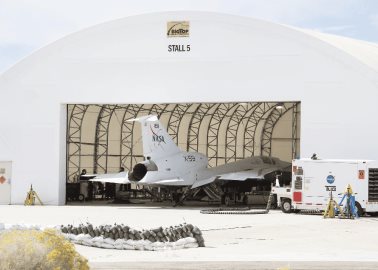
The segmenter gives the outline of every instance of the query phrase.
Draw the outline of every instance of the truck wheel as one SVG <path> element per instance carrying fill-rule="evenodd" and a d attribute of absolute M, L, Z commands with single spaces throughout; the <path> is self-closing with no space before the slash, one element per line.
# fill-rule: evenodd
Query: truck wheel
<path fill-rule="evenodd" d="M 273 196 L 273 199 L 271 203 L 270 209 L 277 209 L 278 205 L 277 199 L 277 195 L 275 193 Z"/>
<path fill-rule="evenodd" d="M 355 202 L 355 207 L 357 208 L 357 212 L 359 217 L 362 217 L 364 213 L 363 209 L 360 204 L 359 202 Z"/>
<path fill-rule="evenodd" d="M 291 205 L 291 201 L 288 199 L 284 199 L 283 201 L 282 199 L 281 208 L 282 212 L 286 213 L 290 213 L 292 212 Z"/>

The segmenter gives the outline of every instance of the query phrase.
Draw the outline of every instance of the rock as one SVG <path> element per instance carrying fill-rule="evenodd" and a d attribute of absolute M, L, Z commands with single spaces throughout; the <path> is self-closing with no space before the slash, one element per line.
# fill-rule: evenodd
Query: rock
<path fill-rule="evenodd" d="M 192 232 L 194 235 L 201 235 L 202 233 L 198 227 L 194 226 Z"/>
<path fill-rule="evenodd" d="M 60 229 L 62 233 L 67 234 L 68 232 L 67 227 L 63 226 L 61 226 L 61 229 Z M 0 231 L 1 229 L 1 225 L 2 225 L 4 224 L 0 224 Z"/>
<path fill-rule="evenodd" d="M 162 227 L 157 227 L 159 228 L 152 229 L 153 232 L 157 234 L 157 233 L 162 231 Z"/>

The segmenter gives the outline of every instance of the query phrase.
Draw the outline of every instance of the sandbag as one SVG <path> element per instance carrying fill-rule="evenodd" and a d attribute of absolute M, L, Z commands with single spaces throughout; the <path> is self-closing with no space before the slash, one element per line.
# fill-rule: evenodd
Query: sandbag
<path fill-rule="evenodd" d="M 114 249 L 114 245 L 111 245 L 106 243 L 102 243 L 101 246 L 101 248 L 112 249 Z"/>
<path fill-rule="evenodd" d="M 123 239 L 118 239 L 116 240 L 115 240 L 114 244 L 117 245 L 121 244 L 121 245 L 126 243 L 127 242 Z"/>
<path fill-rule="evenodd" d="M 94 245 L 94 241 L 93 243 L 92 237 L 91 239 L 86 239 L 82 240 L 82 244 L 88 246 L 93 246 Z"/>
<path fill-rule="evenodd" d="M 176 241 L 176 245 L 185 245 L 186 243 L 185 239 L 178 239 L 180 240 Z"/>
<path fill-rule="evenodd" d="M 105 244 L 102 242 L 94 242 L 93 246 L 96 247 L 102 248 L 102 244 Z"/>
<path fill-rule="evenodd" d="M 195 243 L 188 243 L 184 245 L 184 248 L 198 248 L 199 246 L 197 242 L 193 242 Z"/>
<path fill-rule="evenodd" d="M 154 251 L 154 249 L 152 245 L 150 244 L 146 245 L 144 247 L 145 250 L 150 251 Z"/>
<path fill-rule="evenodd" d="M 124 244 L 123 247 L 123 249 L 128 250 L 135 250 L 134 246 L 128 245 L 129 244 Z"/>
<path fill-rule="evenodd" d="M 188 238 L 184 238 L 186 244 L 191 243 L 196 243 L 197 242 L 195 238 L 191 237 L 186 237 Z"/>
<path fill-rule="evenodd" d="M 184 247 L 184 245 L 176 245 L 176 244 L 172 246 L 172 249 L 176 250 L 180 249 L 183 249 Z"/>
<path fill-rule="evenodd" d="M 104 242 L 104 238 L 100 236 L 99 237 L 95 237 L 93 238 L 93 242 L 99 242 L 103 243 Z"/>
<path fill-rule="evenodd" d="M 94 228 L 91 224 L 87 223 L 87 225 L 80 224 L 77 228 L 70 225 L 57 227 L 64 235 L 68 239 L 74 243 L 104 248 L 135 250 L 160 250 L 176 249 L 201 247 L 204 246 L 204 241 L 202 233 L 198 227 L 186 223 L 175 226 L 171 226 L 168 228 L 158 227 L 153 229 L 138 231 L 122 224 L 106 225 L 102 225 Z M 17 224 L 13 226 L 20 229 L 26 229 L 31 228 L 34 226 Z"/>
<path fill-rule="evenodd" d="M 112 245 L 114 245 L 115 241 L 114 239 L 110 238 L 105 238 L 104 241 L 104 243 Z"/>
<path fill-rule="evenodd" d="M 116 244 L 115 243 L 114 248 L 119 250 L 123 250 L 123 245 L 121 244 Z"/>

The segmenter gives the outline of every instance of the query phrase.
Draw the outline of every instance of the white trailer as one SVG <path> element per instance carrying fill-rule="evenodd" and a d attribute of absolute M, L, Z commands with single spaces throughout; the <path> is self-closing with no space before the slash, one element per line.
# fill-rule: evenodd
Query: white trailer
<path fill-rule="evenodd" d="M 318 159 L 295 159 L 292 164 L 292 180 L 290 186 L 281 187 L 277 186 L 272 187 L 272 191 L 277 197 L 277 203 L 284 213 L 300 210 L 325 210 L 330 197 L 330 192 L 326 190 L 326 186 L 334 187 L 333 197 L 339 203 L 348 184 L 350 184 L 355 195 L 356 202 L 356 206 L 360 214 L 364 212 L 372 213 L 378 211 L 378 161 L 366 160 L 332 160 L 328 159 L 324 160 Z"/>

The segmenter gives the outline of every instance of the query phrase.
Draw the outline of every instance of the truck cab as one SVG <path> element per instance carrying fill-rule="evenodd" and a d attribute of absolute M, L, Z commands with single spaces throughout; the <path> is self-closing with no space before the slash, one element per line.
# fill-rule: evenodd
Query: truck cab
<path fill-rule="evenodd" d="M 291 186 L 287 186 L 281 187 L 278 185 L 276 185 L 272 187 L 271 191 L 275 196 L 277 204 L 277 206 L 281 208 L 281 210 L 285 213 L 290 213 L 292 210 L 292 197 Z M 276 179 L 276 183 L 278 182 Z"/>

